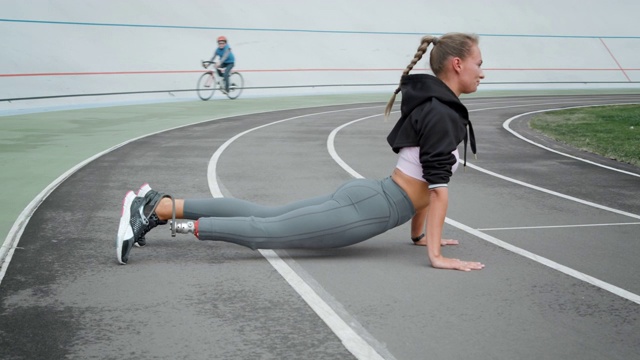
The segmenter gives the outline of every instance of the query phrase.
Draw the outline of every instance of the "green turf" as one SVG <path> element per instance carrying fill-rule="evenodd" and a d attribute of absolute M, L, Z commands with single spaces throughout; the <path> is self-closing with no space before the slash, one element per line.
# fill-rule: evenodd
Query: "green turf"
<path fill-rule="evenodd" d="M 531 119 L 530 124 L 532 128 L 550 137 L 555 140 L 569 145 L 576 148 L 604 156 L 618 161 L 640 166 L 640 105 L 619 105 L 617 106 L 607 106 L 571 109 L 540 114 Z"/>

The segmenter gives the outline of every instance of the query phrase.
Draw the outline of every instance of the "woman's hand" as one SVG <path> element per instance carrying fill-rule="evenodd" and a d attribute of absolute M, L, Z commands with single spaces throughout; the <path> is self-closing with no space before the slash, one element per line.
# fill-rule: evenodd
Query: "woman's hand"
<path fill-rule="evenodd" d="M 441 244 L 442 246 L 451 245 L 458 245 L 459 243 L 459 241 L 458 240 L 450 239 L 441 239 Z"/>
<path fill-rule="evenodd" d="M 434 259 L 431 259 L 431 263 L 434 268 L 445 269 L 451 269 L 464 271 L 479 270 L 483 269 L 485 265 L 478 262 L 462 261 L 459 259 L 448 258 L 442 257 L 438 257 Z"/>
<path fill-rule="evenodd" d="M 459 245 L 459 241 L 458 240 L 450 239 L 441 239 L 441 246 L 452 245 Z M 426 238 L 422 238 L 420 241 L 414 242 L 415 245 L 422 246 L 427 246 L 427 242 Z"/>

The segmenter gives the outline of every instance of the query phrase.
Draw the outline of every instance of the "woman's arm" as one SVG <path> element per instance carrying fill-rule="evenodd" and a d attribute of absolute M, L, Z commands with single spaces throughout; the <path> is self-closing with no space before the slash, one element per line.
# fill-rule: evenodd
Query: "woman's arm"
<path fill-rule="evenodd" d="M 427 222 L 427 231 L 426 236 L 427 240 L 428 254 L 431 263 L 434 268 L 450 269 L 454 269 L 466 271 L 483 269 L 484 265 L 477 262 L 469 262 L 456 259 L 442 257 L 441 250 L 442 233 L 448 205 L 448 187 L 441 187 L 430 190 L 430 202 L 428 207 Z"/>
<path fill-rule="evenodd" d="M 417 210 L 411 221 L 411 236 L 412 240 L 421 237 L 421 235 L 426 234 L 426 224 L 429 206 L 422 209 Z M 452 245 L 458 245 L 460 241 L 452 239 L 441 239 L 441 246 Z M 423 246 L 427 246 L 427 238 L 422 236 L 418 241 L 414 241 L 414 245 Z"/>
<path fill-rule="evenodd" d="M 448 187 L 440 187 L 430 191 L 430 200 L 428 208 L 427 221 L 427 230 L 426 234 L 429 258 L 433 266 L 437 268 L 436 263 L 439 263 L 442 258 L 441 251 L 441 238 L 448 205 Z"/>
<path fill-rule="evenodd" d="M 411 239 L 416 238 L 423 234 L 425 231 L 426 219 L 427 215 L 428 207 L 426 207 L 416 211 L 411 221 Z M 421 240 L 415 243 L 425 243 L 422 245 L 426 245 L 426 239 Z"/>

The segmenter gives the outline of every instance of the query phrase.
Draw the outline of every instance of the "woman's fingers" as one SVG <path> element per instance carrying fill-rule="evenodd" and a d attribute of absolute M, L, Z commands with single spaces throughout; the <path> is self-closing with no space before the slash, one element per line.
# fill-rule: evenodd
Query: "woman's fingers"
<path fill-rule="evenodd" d="M 441 246 L 452 245 L 459 245 L 459 241 L 458 240 L 450 239 L 442 239 L 441 242 Z M 427 245 L 427 241 L 426 238 L 422 238 L 422 239 L 416 242 L 414 242 L 414 245 L 422 246 L 426 246 Z"/>
<path fill-rule="evenodd" d="M 459 265 L 458 265 L 457 269 L 460 270 L 464 271 L 479 270 L 484 269 L 485 265 L 479 262 L 475 262 L 458 260 Z"/>
<path fill-rule="evenodd" d="M 442 246 L 451 245 L 458 245 L 459 243 L 459 241 L 458 240 L 450 239 L 441 239 L 441 244 Z"/>

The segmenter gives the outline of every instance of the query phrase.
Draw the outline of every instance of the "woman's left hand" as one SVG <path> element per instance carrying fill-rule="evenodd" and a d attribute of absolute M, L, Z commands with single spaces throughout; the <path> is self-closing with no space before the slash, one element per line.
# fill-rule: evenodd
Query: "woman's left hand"
<path fill-rule="evenodd" d="M 459 245 L 459 241 L 458 240 L 450 239 L 441 239 L 441 246 L 452 245 Z M 427 245 L 427 241 L 426 238 L 424 238 L 417 242 L 414 242 L 415 245 L 421 246 L 425 246 Z"/>
<path fill-rule="evenodd" d="M 450 239 L 441 239 L 441 244 L 442 246 L 451 245 L 458 245 L 459 243 L 459 241 L 458 240 Z"/>

